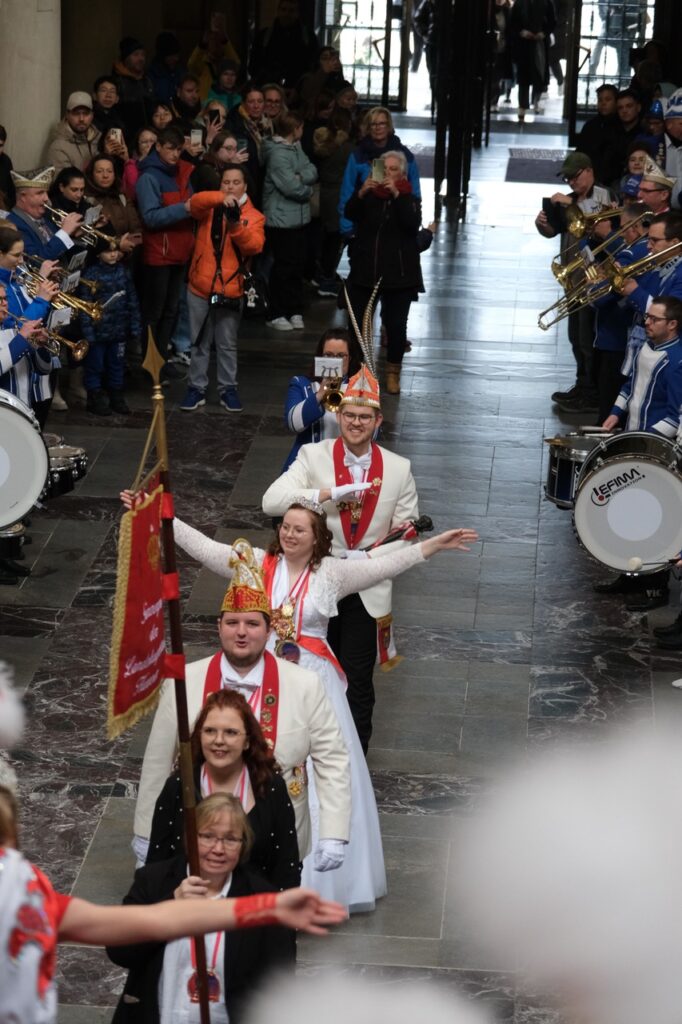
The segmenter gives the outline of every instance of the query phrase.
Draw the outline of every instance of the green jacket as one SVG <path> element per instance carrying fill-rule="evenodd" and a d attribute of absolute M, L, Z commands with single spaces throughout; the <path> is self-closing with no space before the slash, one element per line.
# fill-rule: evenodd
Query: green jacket
<path fill-rule="evenodd" d="M 278 136 L 263 141 L 265 172 L 262 205 L 268 227 L 279 228 L 297 228 L 307 225 L 310 221 L 310 198 L 313 191 L 312 186 L 317 179 L 317 170 L 302 150 L 300 143 L 288 143 Z"/>

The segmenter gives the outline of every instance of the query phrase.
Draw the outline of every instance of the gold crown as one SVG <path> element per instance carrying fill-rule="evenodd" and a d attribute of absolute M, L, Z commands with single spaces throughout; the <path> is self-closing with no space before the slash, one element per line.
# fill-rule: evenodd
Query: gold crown
<path fill-rule="evenodd" d="M 271 613 L 270 601 L 264 587 L 262 571 L 256 562 L 252 547 L 247 540 L 240 538 L 232 546 L 232 553 L 229 560 L 230 567 L 233 571 L 232 579 L 221 606 L 221 612 L 261 612 L 269 617 Z"/>

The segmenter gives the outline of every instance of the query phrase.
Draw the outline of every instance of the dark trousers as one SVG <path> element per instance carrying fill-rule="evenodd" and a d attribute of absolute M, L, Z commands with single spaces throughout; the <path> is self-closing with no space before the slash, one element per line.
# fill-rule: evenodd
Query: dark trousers
<path fill-rule="evenodd" d="M 594 314 L 592 310 L 586 308 L 570 315 L 567 319 L 569 340 L 571 345 L 576 363 L 576 387 L 590 394 L 596 394 L 597 384 L 595 362 L 594 335 Z"/>
<path fill-rule="evenodd" d="M 622 351 L 610 351 L 595 349 L 595 359 L 598 395 L 599 401 L 598 423 L 601 424 L 610 414 L 616 399 L 625 379 L 621 372 L 621 367 L 626 353 Z"/>
<path fill-rule="evenodd" d="M 123 391 L 124 379 L 126 340 L 122 338 L 97 341 L 91 344 L 84 361 L 84 386 L 88 392 L 105 388 L 110 391 Z"/>
<path fill-rule="evenodd" d="M 320 268 L 323 279 L 328 282 L 334 279 L 335 277 L 341 254 L 342 248 L 340 232 L 336 231 L 333 232 L 323 228 L 320 257 Z"/>
<path fill-rule="evenodd" d="M 141 298 L 141 311 L 145 327 L 151 327 L 157 349 L 162 357 L 166 360 L 171 339 L 177 320 L 182 289 L 184 285 L 185 265 L 181 264 L 166 266 L 144 266 L 143 287 Z M 146 329 L 144 342 L 146 347 Z"/>
<path fill-rule="evenodd" d="M 288 229 L 267 227 L 266 234 L 273 262 L 270 277 L 271 318 L 284 317 L 303 313 L 303 280 L 306 252 L 306 227 Z"/>
<path fill-rule="evenodd" d="M 407 323 L 410 306 L 416 290 L 412 289 L 387 289 L 380 291 L 382 324 L 385 328 L 387 338 L 386 359 L 388 363 L 401 364 L 405 352 L 407 340 Z M 350 302 L 358 325 L 362 324 L 364 312 L 373 290 L 350 283 L 347 287 Z"/>
<path fill-rule="evenodd" d="M 347 698 L 363 751 L 367 753 L 372 730 L 372 716 L 375 700 L 373 674 L 377 651 L 376 621 L 366 610 L 359 595 L 354 593 L 342 599 L 338 605 L 338 615 L 328 622 L 328 640 L 346 675 L 348 683 Z"/>

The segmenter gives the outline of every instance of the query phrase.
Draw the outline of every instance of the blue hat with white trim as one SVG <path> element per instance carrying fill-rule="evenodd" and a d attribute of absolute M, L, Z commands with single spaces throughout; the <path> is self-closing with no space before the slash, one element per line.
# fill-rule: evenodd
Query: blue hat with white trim
<path fill-rule="evenodd" d="M 668 98 L 665 110 L 665 119 L 673 119 L 682 118 L 682 88 L 677 90 Z"/>

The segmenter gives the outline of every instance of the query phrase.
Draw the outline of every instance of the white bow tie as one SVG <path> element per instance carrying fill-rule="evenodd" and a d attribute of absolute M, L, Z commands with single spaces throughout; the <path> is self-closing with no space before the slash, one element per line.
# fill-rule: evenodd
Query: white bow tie
<path fill-rule="evenodd" d="M 357 456 L 345 449 L 344 458 L 344 466 L 351 468 L 357 466 L 364 470 L 369 470 L 371 463 L 371 451 L 361 456 Z"/>
<path fill-rule="evenodd" d="M 259 688 L 259 684 L 248 682 L 241 679 L 234 679 L 228 676 L 224 676 L 222 681 L 224 687 L 246 692 L 250 695 Z"/>

